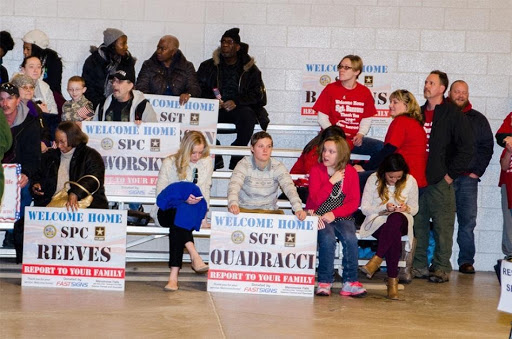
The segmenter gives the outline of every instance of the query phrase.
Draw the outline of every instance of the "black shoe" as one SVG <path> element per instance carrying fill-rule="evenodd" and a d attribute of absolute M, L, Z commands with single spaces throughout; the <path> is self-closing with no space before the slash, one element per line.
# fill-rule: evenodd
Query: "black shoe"
<path fill-rule="evenodd" d="M 466 274 L 474 274 L 475 272 L 474 266 L 473 265 L 468 263 L 465 263 L 460 266 L 459 267 L 459 272 Z"/>
<path fill-rule="evenodd" d="M 429 282 L 437 283 L 441 283 L 448 282 L 449 280 L 449 274 L 450 273 L 439 270 L 434 271 L 436 272 L 431 273 L 431 274 L 428 279 Z"/>

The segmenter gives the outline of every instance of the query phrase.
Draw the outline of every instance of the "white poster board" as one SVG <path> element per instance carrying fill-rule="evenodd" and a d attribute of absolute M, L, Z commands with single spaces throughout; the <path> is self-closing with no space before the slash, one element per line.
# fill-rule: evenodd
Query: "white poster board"
<path fill-rule="evenodd" d="M 215 99 L 204 99 L 191 97 L 185 105 L 181 106 L 179 103 L 179 97 L 175 96 L 156 95 L 150 94 L 145 94 L 145 98 L 150 102 L 161 122 L 179 123 L 181 126 L 181 135 L 188 130 L 197 130 L 203 132 L 209 144 L 216 145 L 216 139 L 219 105 L 219 101 Z"/>
<path fill-rule="evenodd" d="M 498 307 L 498 310 L 503 312 L 512 313 L 512 263 L 506 260 L 502 260 L 501 265 L 501 294 Z"/>
<path fill-rule="evenodd" d="M 68 212 L 65 208 L 27 207 L 25 214 L 23 259 L 22 272 L 22 286 L 68 288 L 124 291 L 125 282 L 126 233 L 127 215 L 127 210 L 81 209 L 76 212 Z"/>
<path fill-rule="evenodd" d="M 163 158 L 175 153 L 179 148 L 180 125 L 175 123 L 142 123 L 138 125 L 132 122 L 96 122 L 84 121 L 81 128 L 89 137 L 88 145 L 100 152 L 105 164 L 105 188 L 107 196 L 155 197 L 156 183 Z"/>
<path fill-rule="evenodd" d="M 4 191 L 0 208 L 0 222 L 14 222 L 20 218 L 20 188 L 19 183 L 21 176 L 21 165 L 17 164 L 2 164 L 4 175 Z"/>
<path fill-rule="evenodd" d="M 312 108 L 323 90 L 328 84 L 335 81 L 339 73 L 337 69 L 337 64 L 317 63 L 309 63 L 305 65 L 302 80 L 302 90 L 300 116 L 301 123 L 305 125 L 318 125 L 317 118 L 317 114 Z M 392 93 L 391 88 L 391 79 L 389 74 L 387 65 L 363 65 L 363 72 L 359 75 L 358 82 L 369 88 L 374 97 L 377 113 L 372 120 L 372 124 L 375 124 L 388 126 L 391 121 L 389 113 L 389 95 Z"/>
<path fill-rule="evenodd" d="M 307 217 L 305 221 L 299 221 L 294 215 L 256 214 L 241 213 L 236 216 L 228 212 L 212 212 L 211 225 L 210 250 L 208 280 L 208 292 L 221 292 L 299 296 L 312 297 L 314 293 L 317 240 L 317 227 L 318 217 Z"/>

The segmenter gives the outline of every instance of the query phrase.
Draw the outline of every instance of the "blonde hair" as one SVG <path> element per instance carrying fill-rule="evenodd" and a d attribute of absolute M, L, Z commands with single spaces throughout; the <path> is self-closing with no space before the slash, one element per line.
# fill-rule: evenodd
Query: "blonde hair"
<path fill-rule="evenodd" d="M 350 159 L 350 148 L 346 140 L 340 136 L 330 136 L 325 139 L 321 144 L 319 148 L 318 157 L 318 161 L 322 164 L 322 154 L 324 150 L 324 146 L 326 142 L 331 141 L 335 143 L 337 154 L 336 162 L 334 168 L 336 171 L 341 170 L 345 168 Z"/>
<path fill-rule="evenodd" d="M 363 67 L 363 62 L 361 58 L 357 55 L 346 55 L 340 60 L 342 61 L 345 59 L 349 59 L 351 62 L 352 70 L 355 72 L 359 71 L 359 73 L 356 77 L 356 79 L 358 78 L 362 71 Z"/>
<path fill-rule="evenodd" d="M 175 163 L 179 180 L 185 180 L 187 175 L 187 169 L 189 165 L 190 161 L 190 157 L 193 151 L 193 147 L 200 145 L 205 145 L 202 152 L 201 159 L 209 156 L 210 152 L 209 146 L 204 136 L 201 132 L 197 131 L 187 131 L 182 138 L 178 152 L 174 155 L 175 159 Z"/>
<path fill-rule="evenodd" d="M 406 112 L 402 114 L 412 118 L 418 121 L 423 126 L 424 120 L 423 116 L 421 113 L 421 109 L 417 101 L 412 93 L 404 89 L 400 89 L 402 90 L 397 90 L 393 92 L 390 96 L 390 101 L 394 99 L 403 102 L 407 108 Z"/>

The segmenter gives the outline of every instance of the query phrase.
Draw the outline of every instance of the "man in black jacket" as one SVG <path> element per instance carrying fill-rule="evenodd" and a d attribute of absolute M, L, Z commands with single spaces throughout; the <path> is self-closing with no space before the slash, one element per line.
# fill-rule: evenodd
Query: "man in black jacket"
<path fill-rule="evenodd" d="M 193 64 L 187 60 L 179 48 L 179 40 L 175 37 L 171 35 L 165 35 L 159 41 L 155 53 L 147 60 L 143 64 L 138 76 L 136 84 L 136 89 L 146 94 L 171 95 L 180 97 L 180 104 L 184 105 L 190 97 L 198 97 L 202 94 L 197 79 L 197 75 Z"/>
<path fill-rule="evenodd" d="M 462 80 L 457 80 L 451 84 L 449 92 L 449 100 L 459 107 L 462 113 L 467 117 L 473 131 L 475 151 L 471 161 L 465 172 L 460 176 L 454 180 L 458 226 L 457 242 L 460 250 L 458 257 L 459 272 L 467 274 L 476 273 L 473 266 L 475 253 L 474 228 L 476 227 L 478 186 L 479 179 L 484 173 L 492 157 L 494 145 L 493 134 L 488 121 L 483 114 L 473 109 L 469 99 L 469 89 L 467 83 Z"/>
<path fill-rule="evenodd" d="M 445 100 L 444 94 L 448 86 L 448 78 L 446 73 L 436 70 L 431 72 L 425 81 L 424 90 L 424 97 L 428 100 L 422 108 L 422 112 L 425 118 L 424 128 L 428 136 L 426 174 L 428 185 L 423 191 L 419 200 L 419 211 L 415 218 L 414 229 L 417 245 L 413 265 L 413 277 L 418 278 L 427 278 L 432 282 L 440 283 L 449 281 L 449 275 L 452 269 L 450 261 L 452 250 L 455 215 L 455 192 L 452 184 L 455 179 L 467 170 L 473 154 L 473 134 L 468 120 L 454 104 Z M 436 243 L 430 273 L 428 268 L 427 251 L 429 239 L 430 220 L 432 218 L 434 238 Z"/>
<path fill-rule="evenodd" d="M 266 104 L 266 94 L 260 71 L 256 65 L 254 59 L 248 55 L 248 45 L 240 41 L 239 28 L 232 28 L 224 33 L 221 39 L 221 46 L 213 52 L 213 57 L 201 63 L 197 73 L 203 98 L 216 98 L 220 100 L 218 123 L 234 123 L 236 127 L 237 138 L 231 145 L 236 146 L 247 146 L 253 133 L 255 123 L 259 120 L 261 127 L 265 130 L 268 123 L 268 114 L 264 108 Z M 241 158 L 233 156 L 230 162 L 229 168 L 233 169 Z"/>

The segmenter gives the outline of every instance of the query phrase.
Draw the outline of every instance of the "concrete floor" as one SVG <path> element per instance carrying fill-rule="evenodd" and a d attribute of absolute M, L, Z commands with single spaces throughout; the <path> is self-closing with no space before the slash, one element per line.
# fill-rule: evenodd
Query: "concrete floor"
<path fill-rule="evenodd" d="M 0 338 L 267 338 L 323 338 L 327 337 L 366 338 L 508 338 L 512 315 L 496 311 L 500 292 L 495 273 L 478 271 L 476 275 L 464 275 L 452 271 L 450 283 L 433 284 L 423 280 L 415 280 L 400 292 L 400 301 L 386 300 L 382 280 L 384 276 L 381 272 L 371 281 L 360 280 L 371 288 L 366 299 L 354 299 L 333 293 L 332 297 L 279 297 L 206 292 L 206 277 L 195 275 L 187 266 L 182 272 L 179 292 L 162 292 L 168 273 L 165 263 L 145 264 L 128 264 L 126 290 L 121 292 L 88 291 L 67 289 L 21 288 L 20 266 L 5 258 L 0 263 Z"/>

